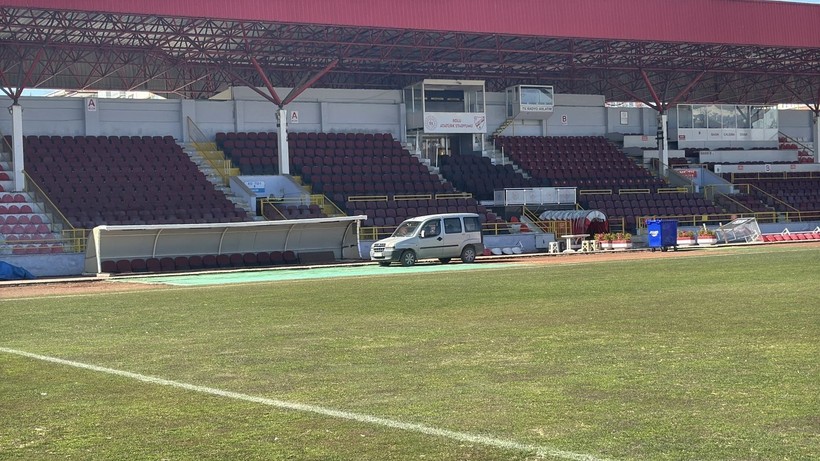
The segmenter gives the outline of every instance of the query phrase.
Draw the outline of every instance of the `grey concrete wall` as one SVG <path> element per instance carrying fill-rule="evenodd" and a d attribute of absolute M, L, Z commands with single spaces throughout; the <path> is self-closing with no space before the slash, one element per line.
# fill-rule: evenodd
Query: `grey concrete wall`
<path fill-rule="evenodd" d="M 89 112 L 84 98 L 22 98 L 24 135 L 170 135 L 181 141 L 187 141 L 187 117 L 191 118 L 205 135 L 212 138 L 218 131 L 276 131 L 276 106 L 248 88 L 235 88 L 222 94 L 219 98 L 236 98 L 201 101 L 159 100 L 95 99 L 97 111 Z M 290 125 L 290 132 L 388 132 L 400 140 L 404 134 L 404 119 L 400 90 L 348 90 L 308 89 L 287 107 L 299 113 L 298 123 Z M 555 94 L 555 110 L 548 120 L 518 120 L 505 130 L 504 135 L 529 136 L 605 135 L 632 133 L 654 135 L 657 125 L 655 110 L 647 108 L 606 108 L 603 96 Z M 791 136 L 809 141 L 813 139 L 811 111 L 784 110 L 779 112 L 781 130 Z M 505 93 L 487 93 L 486 106 L 488 134 L 492 132 L 506 120 Z M 8 111 L 0 111 L 0 133 L 11 134 L 11 117 Z M 670 111 L 670 136 L 675 139 L 675 111 Z M 628 112 L 628 125 L 620 125 L 620 111 Z M 287 87 L 276 90 L 283 97 L 291 91 Z"/>

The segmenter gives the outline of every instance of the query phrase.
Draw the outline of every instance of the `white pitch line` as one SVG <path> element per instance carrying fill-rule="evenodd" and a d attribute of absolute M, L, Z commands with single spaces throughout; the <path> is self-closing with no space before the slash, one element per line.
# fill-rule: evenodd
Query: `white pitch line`
<path fill-rule="evenodd" d="M 73 361 L 2 347 L 0 347 L 0 352 L 38 360 L 127 378 L 147 383 L 165 386 L 279 408 L 317 414 L 342 419 L 349 420 L 428 435 L 446 438 L 457 441 L 478 444 L 496 448 L 534 453 L 541 458 L 547 456 L 576 461 L 607 461 L 606 459 L 587 454 L 571 452 L 549 447 L 528 444 L 491 437 L 437 428 L 421 424 L 409 423 L 391 419 L 311 405 L 266 398 L 186 383 Z"/>

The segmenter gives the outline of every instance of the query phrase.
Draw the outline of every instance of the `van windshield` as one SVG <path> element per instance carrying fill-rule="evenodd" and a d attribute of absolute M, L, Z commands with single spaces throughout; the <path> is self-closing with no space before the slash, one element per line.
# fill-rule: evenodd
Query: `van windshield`
<path fill-rule="evenodd" d="M 399 225 L 392 235 L 392 237 L 404 237 L 409 236 L 415 233 L 421 223 L 417 221 L 405 221 Z"/>

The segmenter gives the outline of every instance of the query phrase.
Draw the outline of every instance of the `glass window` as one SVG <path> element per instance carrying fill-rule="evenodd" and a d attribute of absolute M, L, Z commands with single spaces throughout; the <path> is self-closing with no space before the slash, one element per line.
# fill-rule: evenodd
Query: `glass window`
<path fill-rule="evenodd" d="M 707 105 L 707 127 L 711 129 L 723 127 L 722 120 L 722 113 L 719 105 Z"/>
<path fill-rule="evenodd" d="M 429 238 L 438 236 L 441 233 L 439 219 L 434 219 L 436 220 L 431 220 L 426 222 L 423 226 L 420 234 L 421 238 Z"/>
<path fill-rule="evenodd" d="M 484 94 L 482 90 L 477 90 L 473 92 L 466 93 L 467 101 L 467 105 L 466 112 L 479 113 L 484 112 Z"/>
<path fill-rule="evenodd" d="M 415 102 L 413 98 L 413 92 L 412 88 L 406 88 L 403 93 L 403 97 L 407 112 L 414 112 L 418 109 L 415 108 Z"/>
<path fill-rule="evenodd" d="M 445 218 L 444 221 L 444 225 L 445 233 L 450 234 L 462 233 L 461 219 L 457 218 Z"/>
<path fill-rule="evenodd" d="M 521 103 L 525 104 L 542 105 L 553 105 L 553 96 L 551 88 L 545 88 L 521 87 Z"/>
<path fill-rule="evenodd" d="M 693 128 L 693 114 L 691 105 L 680 105 L 677 107 L 678 121 L 678 128 Z"/>
<path fill-rule="evenodd" d="M 771 129 L 778 129 L 778 118 L 777 109 L 774 107 L 765 107 L 764 110 L 764 128 Z"/>
<path fill-rule="evenodd" d="M 707 128 L 707 107 L 704 105 L 692 105 L 693 121 L 693 128 Z"/>
<path fill-rule="evenodd" d="M 722 124 L 723 128 L 733 129 L 737 128 L 737 115 L 735 110 L 735 106 L 727 106 L 721 106 L 722 118 Z"/>
<path fill-rule="evenodd" d="M 481 230 L 481 225 L 478 217 L 465 217 L 464 222 L 465 232 L 475 232 Z"/>
<path fill-rule="evenodd" d="M 746 129 L 751 128 L 750 107 L 748 106 L 736 106 L 736 113 L 737 127 L 739 128 Z"/>
<path fill-rule="evenodd" d="M 399 225 L 392 235 L 392 237 L 402 237 L 409 236 L 415 233 L 420 223 L 416 221 L 405 221 Z"/>
<path fill-rule="evenodd" d="M 776 109 L 772 107 L 758 106 L 751 106 L 751 127 L 757 129 L 770 129 L 778 127 Z"/>
<path fill-rule="evenodd" d="M 750 109 L 750 119 L 751 127 L 757 129 L 763 129 L 763 108 L 758 106 L 752 106 Z"/>

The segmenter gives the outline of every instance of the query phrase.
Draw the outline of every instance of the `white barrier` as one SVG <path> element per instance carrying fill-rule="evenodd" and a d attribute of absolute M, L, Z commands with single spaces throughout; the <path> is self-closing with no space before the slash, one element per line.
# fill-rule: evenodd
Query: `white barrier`
<path fill-rule="evenodd" d="M 360 224 L 368 217 L 362 215 L 346 217 L 231 223 L 198 224 L 97 226 L 89 235 L 83 271 L 88 274 L 101 273 L 102 260 L 108 260 L 225 254 L 270 251 L 292 251 L 297 254 L 331 252 L 336 260 L 349 260 L 360 259 L 358 236 Z"/>

